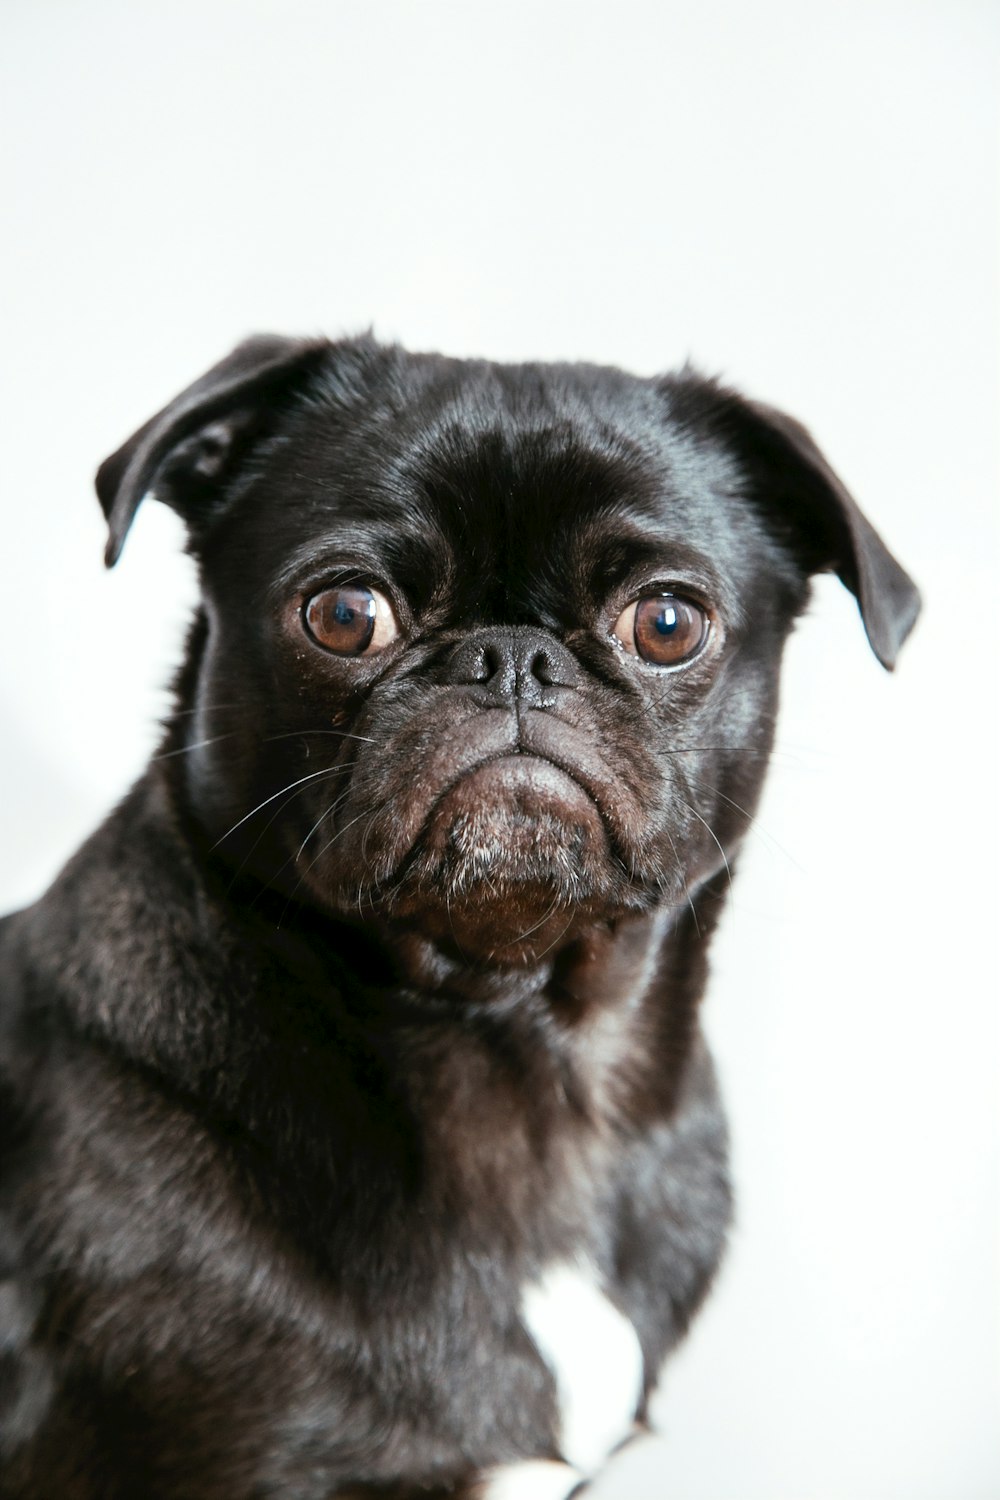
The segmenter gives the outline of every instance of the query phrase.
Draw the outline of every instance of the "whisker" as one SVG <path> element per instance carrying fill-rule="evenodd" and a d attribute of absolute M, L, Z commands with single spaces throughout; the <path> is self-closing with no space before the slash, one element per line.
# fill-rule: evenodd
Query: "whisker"
<path fill-rule="evenodd" d="M 327 851 L 352 827 L 362 818 L 369 815 L 373 816 L 377 810 L 365 809 L 334 835 L 318 852 L 314 857 L 300 872 L 297 880 L 287 898 L 277 923 L 279 929 L 289 908 L 305 878 Z M 290 861 L 286 861 L 282 869 L 286 868 Z"/>
<path fill-rule="evenodd" d="M 159 753 L 151 757 L 153 762 L 186 754 L 235 736 L 235 731 L 204 739 L 176 749 Z"/>
<path fill-rule="evenodd" d="M 197 714 L 236 709 L 246 707 L 243 703 L 236 702 L 232 703 L 216 703 L 205 705 L 198 704 L 191 707 L 180 709 L 168 709 L 164 716 L 172 720 Z"/>
<path fill-rule="evenodd" d="M 699 940 L 701 939 L 701 932 L 696 910 L 689 889 L 685 883 L 684 892 L 688 904 L 690 908 Z M 684 867 L 679 857 L 677 847 L 669 830 L 664 829 L 674 855 L 676 867 L 683 880 L 684 872 Z"/>
<path fill-rule="evenodd" d="M 297 738 L 304 735 L 331 735 L 360 742 L 372 744 L 376 743 L 375 739 L 371 737 L 333 729 L 320 729 L 302 729 L 265 737 L 263 742 L 268 743 L 288 738 Z"/>
<path fill-rule="evenodd" d="M 287 863 L 293 860 L 297 863 L 310 839 L 324 821 L 337 810 L 349 794 L 350 788 L 347 788 L 338 796 L 330 806 L 325 809 L 301 842 L 295 854 Z"/>
<path fill-rule="evenodd" d="M 301 870 L 295 885 L 289 895 L 277 926 L 280 926 L 285 914 L 307 875 L 330 848 L 352 827 L 362 818 L 369 815 L 373 816 L 377 809 L 365 809 L 341 829 L 328 841 L 321 848 L 309 863 Z M 284 869 L 290 861 L 286 861 Z"/>
<path fill-rule="evenodd" d="M 726 794 L 713 784 L 689 771 L 685 770 L 685 779 L 696 783 L 728 804 L 746 820 L 746 832 L 761 838 L 770 849 L 788 859 L 801 873 L 805 873 L 804 868 L 791 852 L 782 845 L 759 821 L 757 817 Z"/>
<path fill-rule="evenodd" d="M 742 744 L 711 744 L 709 745 L 686 745 L 665 747 L 657 753 L 667 755 L 694 753 L 723 752 L 739 752 L 751 755 L 766 756 L 770 754 L 770 750 L 760 749 L 754 746 Z"/>
<path fill-rule="evenodd" d="M 541 951 L 537 956 L 539 960 L 545 956 L 549 951 L 558 944 L 570 929 L 573 921 L 572 912 L 564 927 L 546 948 Z M 553 908 L 548 915 L 551 915 Z"/>
<path fill-rule="evenodd" d="M 327 767 L 318 771 L 312 772 L 287 785 L 262 801 L 236 823 L 211 846 L 213 850 L 258 812 L 281 796 L 306 782 L 321 777 L 330 775 L 343 768 L 339 767 Z"/>
<path fill-rule="evenodd" d="M 557 892 L 548 908 L 538 920 L 518 935 L 514 942 L 521 942 L 545 924 L 556 911 L 561 903 L 559 893 Z"/>
<path fill-rule="evenodd" d="M 773 747 L 769 749 L 759 749 L 753 746 L 738 745 L 714 744 L 706 745 L 665 747 L 654 752 L 657 756 L 670 757 L 689 754 L 710 753 L 740 754 L 749 758 L 757 758 L 766 760 L 784 757 L 790 760 L 796 760 L 796 752 L 782 747 Z"/>
<path fill-rule="evenodd" d="M 241 861 L 234 874 L 229 889 L 231 890 L 233 885 L 276 820 L 296 797 L 301 795 L 304 789 L 301 785 L 288 791 L 288 796 L 276 808 Z M 274 874 L 272 880 L 282 873 L 295 856 L 290 856 Z M 329 768 L 330 776 L 349 769 L 349 767 L 338 766 Z M 347 793 L 346 790 L 335 802 L 333 806 L 337 807 Z M 328 809 L 324 816 L 333 809 Z"/>
<path fill-rule="evenodd" d="M 709 833 L 721 854 L 728 881 L 731 897 L 733 893 L 733 879 L 729 861 L 724 848 L 716 834 L 707 821 L 693 804 L 681 799 L 683 803 L 694 816 L 699 820 Z"/>
<path fill-rule="evenodd" d="M 365 817 L 374 816 L 378 809 L 365 809 L 335 834 L 320 850 L 314 858 L 305 868 L 303 875 L 309 872 L 323 855 L 349 830 Z"/>

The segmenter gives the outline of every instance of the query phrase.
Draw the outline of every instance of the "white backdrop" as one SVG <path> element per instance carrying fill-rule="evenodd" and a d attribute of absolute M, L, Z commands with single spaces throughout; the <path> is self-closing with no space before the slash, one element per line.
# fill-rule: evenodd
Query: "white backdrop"
<path fill-rule="evenodd" d="M 103 526 L 89 480 L 99 459 L 247 331 L 375 331 L 415 346 L 509 358 L 585 357 L 651 372 L 687 358 L 802 416 L 926 594 L 926 614 L 892 679 L 869 656 L 853 600 L 828 579 L 790 647 L 779 755 L 717 954 L 706 1014 L 730 1105 L 740 1214 L 720 1287 L 668 1374 L 657 1410 L 663 1438 L 625 1454 L 594 1493 L 606 1500 L 984 1500 L 1000 1493 L 997 1279 L 996 734 L 996 125 L 992 108 L 1000 12 L 985 0 L 744 3 L 330 0 L 6 1 L 0 14 L 0 87 L 7 149 L 0 185 L 3 316 L 2 587 L 0 594 L 4 905 L 30 900 L 144 764 L 194 587 L 172 515 L 148 504 L 113 575 L 102 570 Z"/>

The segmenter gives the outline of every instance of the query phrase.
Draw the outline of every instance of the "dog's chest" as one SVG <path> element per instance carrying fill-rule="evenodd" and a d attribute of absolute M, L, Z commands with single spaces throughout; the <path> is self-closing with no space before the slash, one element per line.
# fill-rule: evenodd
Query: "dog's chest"
<path fill-rule="evenodd" d="M 643 1357 L 633 1324 L 615 1307 L 603 1291 L 595 1268 L 586 1260 L 557 1262 L 521 1290 L 521 1317 L 537 1349 L 554 1377 L 558 1407 L 560 1450 L 566 1461 L 583 1474 L 593 1474 L 611 1452 L 631 1431 L 643 1390 Z"/>

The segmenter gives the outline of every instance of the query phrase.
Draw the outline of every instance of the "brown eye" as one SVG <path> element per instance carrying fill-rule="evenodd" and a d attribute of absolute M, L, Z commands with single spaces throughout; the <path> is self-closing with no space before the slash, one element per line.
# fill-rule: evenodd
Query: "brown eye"
<path fill-rule="evenodd" d="M 664 593 L 642 597 L 628 606 L 622 613 L 614 627 L 613 634 L 625 649 L 656 665 L 673 666 L 685 663 L 697 655 L 707 641 L 710 623 L 707 613 L 700 605 L 676 595 Z"/>
<path fill-rule="evenodd" d="M 308 632 L 320 646 L 338 655 L 350 657 L 376 653 L 395 640 L 399 630 L 392 608 L 387 599 L 377 591 L 359 584 L 342 584 L 321 591 L 307 601 L 303 613 Z"/>

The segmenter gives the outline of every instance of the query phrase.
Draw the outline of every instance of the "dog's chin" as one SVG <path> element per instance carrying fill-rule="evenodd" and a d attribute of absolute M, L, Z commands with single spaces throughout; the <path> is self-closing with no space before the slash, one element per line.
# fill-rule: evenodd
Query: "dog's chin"
<path fill-rule="evenodd" d="M 419 929 L 425 936 L 477 962 L 522 965 L 534 962 L 582 925 L 605 917 L 616 872 L 601 814 L 591 796 L 569 774 L 542 758 L 519 755 L 496 759 L 464 776 L 436 802 L 389 898 L 392 918 Z"/>

